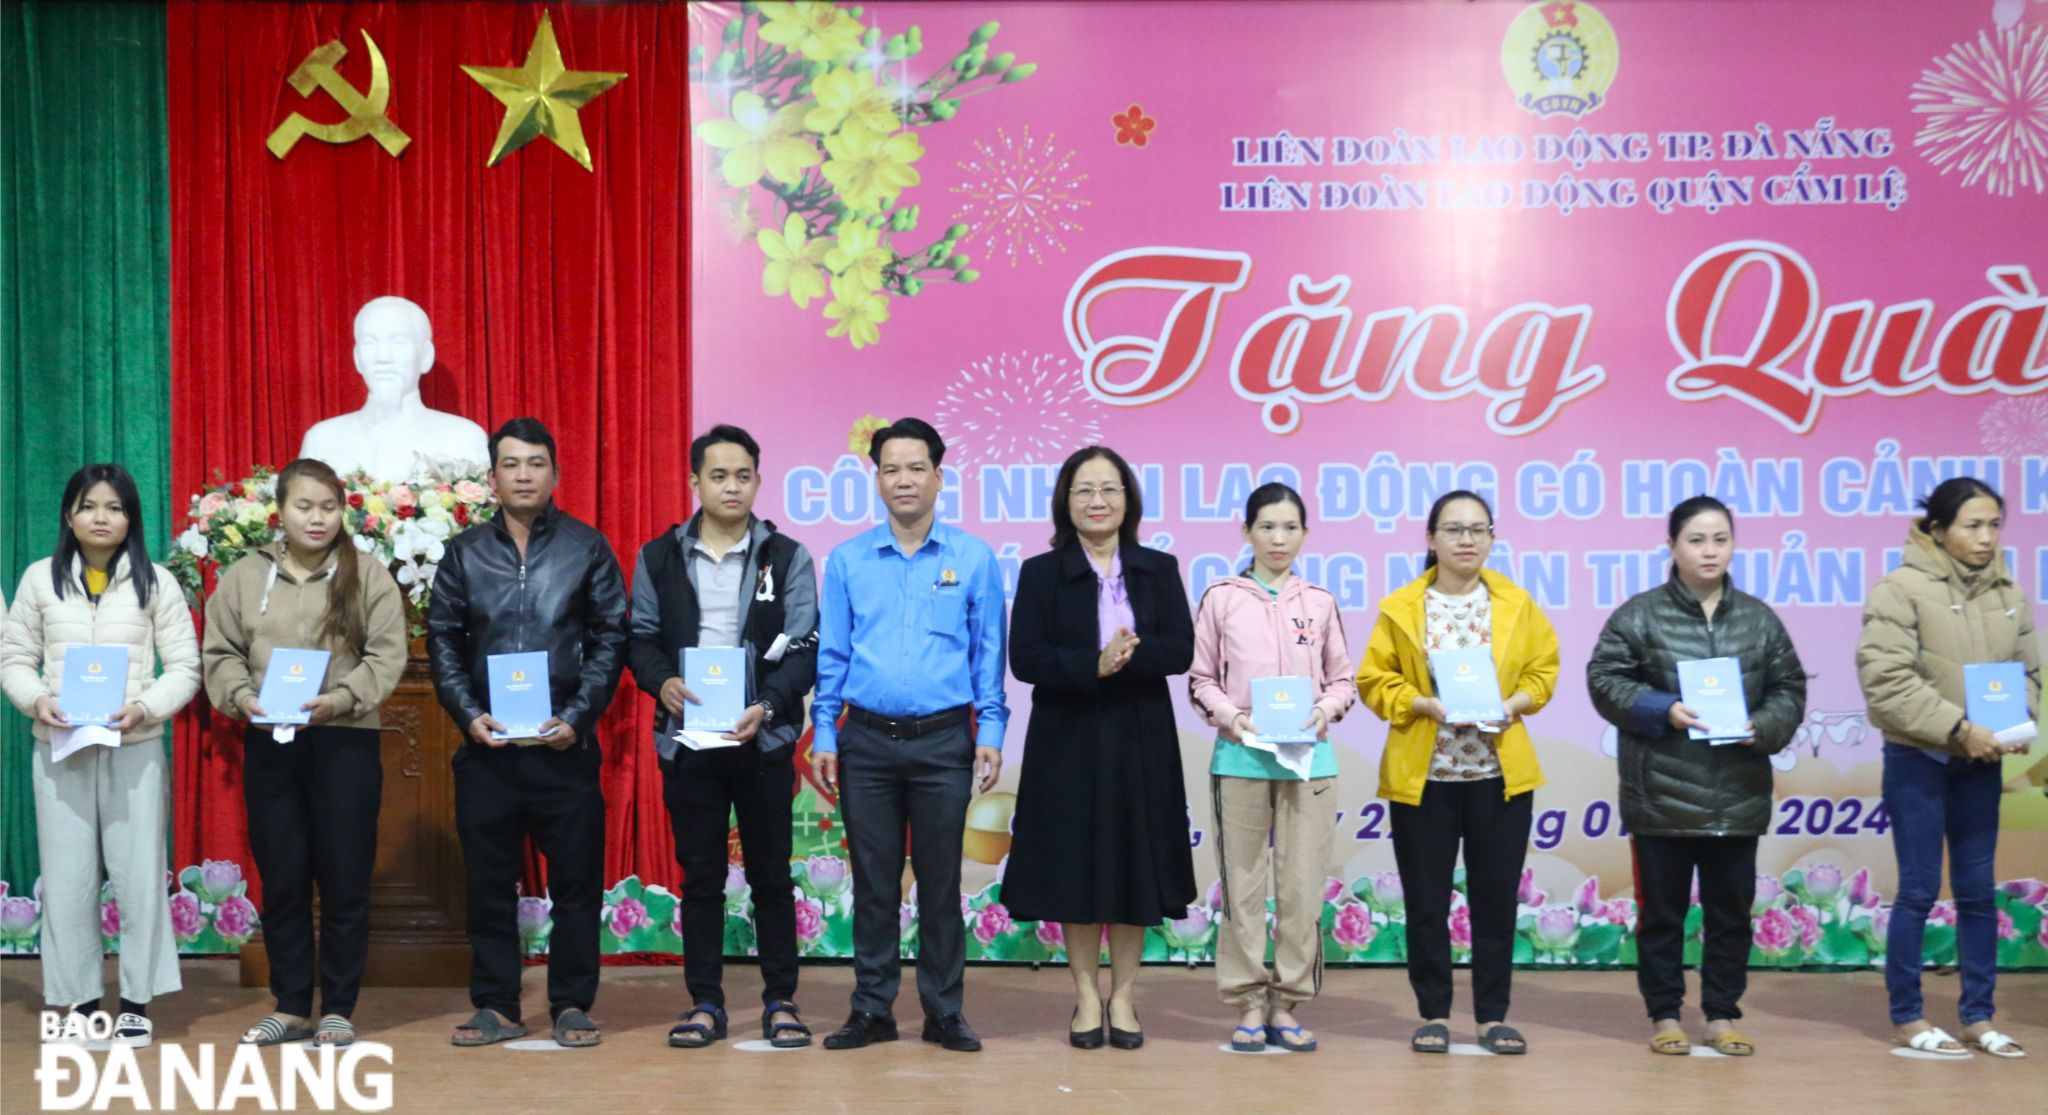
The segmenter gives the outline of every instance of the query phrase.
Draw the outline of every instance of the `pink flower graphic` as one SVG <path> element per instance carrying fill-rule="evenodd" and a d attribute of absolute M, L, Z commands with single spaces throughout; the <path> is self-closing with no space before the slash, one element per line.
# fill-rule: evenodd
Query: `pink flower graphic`
<path fill-rule="evenodd" d="M 1853 907 L 1864 908 L 1874 908 L 1879 904 L 1881 897 L 1871 883 L 1869 870 L 1865 868 L 1858 870 L 1849 883 L 1849 902 Z"/>
<path fill-rule="evenodd" d="M 1454 951 L 1470 952 L 1472 945 L 1472 931 L 1469 905 L 1461 903 L 1452 908 L 1448 918 L 1450 939 Z"/>
<path fill-rule="evenodd" d="M 117 900 L 109 899 L 101 903 L 100 912 L 101 933 L 103 937 L 118 937 L 121 930 L 121 922 Z"/>
<path fill-rule="evenodd" d="M 1574 907 L 1580 914 L 1597 917 L 1602 913 L 1603 904 L 1600 894 L 1598 876 L 1589 876 L 1574 890 L 1573 903 Z"/>
<path fill-rule="evenodd" d="M 1205 942 L 1215 917 L 1209 908 L 1202 906 L 1189 906 L 1184 917 L 1177 919 L 1168 919 L 1161 928 L 1170 948 L 1184 952 L 1197 948 Z"/>
<path fill-rule="evenodd" d="M 1546 906 L 1537 913 L 1532 932 L 1532 944 L 1540 951 L 1557 952 L 1569 950 L 1576 942 L 1579 932 L 1577 912 L 1568 906 Z"/>
<path fill-rule="evenodd" d="M 989 945 L 998 937 L 1014 929 L 1014 924 L 1005 907 L 998 901 L 984 907 L 974 914 L 973 932 L 976 939 L 985 947 Z"/>
<path fill-rule="evenodd" d="M 205 922 L 198 897 L 189 891 L 181 891 L 171 897 L 169 907 L 171 923 L 175 938 L 180 942 L 191 942 L 204 932 Z"/>
<path fill-rule="evenodd" d="M 2048 917 L 2044 917 L 2041 921 L 2037 936 L 2037 940 L 2040 946 L 2044 948 L 2048 948 Z"/>
<path fill-rule="evenodd" d="M 1891 906 L 1881 906 L 1873 914 L 1866 935 L 1866 940 L 1874 947 L 1882 950 L 1887 937 L 1893 910 Z"/>
<path fill-rule="evenodd" d="M 1397 871 L 1382 871 L 1374 874 L 1370 879 L 1369 902 L 1372 908 L 1389 915 L 1405 912 L 1405 889 Z"/>
<path fill-rule="evenodd" d="M 2017 903 L 2029 905 L 2042 903 L 2048 900 L 2048 884 L 2037 879 L 2028 878 L 2008 881 L 1999 886 L 2001 892 Z"/>
<path fill-rule="evenodd" d="M 1788 910 L 1799 927 L 1801 948 L 1810 951 L 1818 945 L 1821 930 L 1819 912 L 1817 908 L 1797 903 Z"/>
<path fill-rule="evenodd" d="M 1608 923 L 1631 929 L 1636 923 L 1638 915 L 1637 905 L 1633 899 L 1621 897 L 1606 901 L 1600 915 Z"/>
<path fill-rule="evenodd" d="M 222 903 L 240 887 L 243 882 L 242 868 L 238 863 L 224 860 L 206 860 L 201 864 L 197 890 L 202 900 L 216 904 Z"/>
<path fill-rule="evenodd" d="M 1373 923 L 1369 909 L 1363 904 L 1356 902 L 1346 902 L 1337 907 L 1332 929 L 1332 938 L 1349 952 L 1359 952 L 1369 947 L 1377 934 L 1379 928 Z"/>
<path fill-rule="evenodd" d="M 1999 909 L 1995 911 L 1998 937 L 2002 940 L 2018 940 L 2020 934 L 2010 914 L 2005 909 Z"/>
<path fill-rule="evenodd" d="M 682 926 L 681 922 L 682 904 L 680 900 L 673 905 L 669 927 L 670 933 L 678 937 L 682 935 Z"/>
<path fill-rule="evenodd" d="M 530 945 L 535 944 L 545 938 L 552 928 L 551 911 L 551 900 L 545 897 L 521 896 L 518 900 L 516 908 L 517 928 L 522 941 Z"/>
<path fill-rule="evenodd" d="M 1049 950 L 1062 950 L 1065 946 L 1064 934 L 1061 924 L 1055 921 L 1047 920 L 1038 923 L 1036 929 L 1036 938 Z"/>
<path fill-rule="evenodd" d="M 1942 900 L 1934 903 L 1929 912 L 1927 923 L 1954 926 L 1957 922 L 1957 912 L 1954 902 L 1949 900 Z"/>
<path fill-rule="evenodd" d="M 1775 958 L 1784 956 L 1794 947 L 1799 935 L 1799 926 L 1791 914 L 1781 908 L 1773 908 L 1766 911 L 1757 919 L 1753 934 L 1753 943 L 1765 956 Z"/>
<path fill-rule="evenodd" d="M 846 889 L 850 883 L 847 863 L 844 859 L 831 855 L 810 856 L 805 863 L 804 873 L 812 892 L 821 896 L 834 895 Z"/>
<path fill-rule="evenodd" d="M 613 907 L 608 927 L 615 937 L 623 939 L 639 928 L 653 924 L 644 904 L 637 898 L 626 897 Z"/>
<path fill-rule="evenodd" d="M 901 939 L 906 941 L 914 939 L 918 931 L 918 915 L 916 905 L 906 902 L 899 905 L 899 935 Z"/>
<path fill-rule="evenodd" d="M 1805 872 L 1805 883 L 1807 891 L 1816 903 L 1825 903 L 1830 901 L 1840 893 L 1844 884 L 1844 879 L 1840 868 L 1832 864 L 1823 863 L 1814 865 Z"/>
<path fill-rule="evenodd" d="M 1328 903 L 1342 902 L 1349 890 L 1341 879 L 1334 877 L 1327 877 L 1323 891 L 1323 902 Z"/>
<path fill-rule="evenodd" d="M 214 927 L 226 943 L 241 945 L 256 931 L 258 920 L 256 908 L 245 896 L 237 894 L 230 896 L 218 906 L 214 918 Z"/>
<path fill-rule="evenodd" d="M 1212 883 L 1205 896 L 1204 903 L 1211 911 L 1222 911 L 1224 906 L 1224 892 L 1220 879 Z"/>
<path fill-rule="evenodd" d="M 1784 893 L 1784 889 L 1778 877 L 1766 875 L 1757 875 L 1752 910 L 1753 916 L 1759 916 L 1766 910 L 1778 905 Z M 1696 883 L 1692 903 L 1698 904 Z"/>
<path fill-rule="evenodd" d="M 1547 893 L 1535 887 L 1533 868 L 1525 867 L 1522 873 L 1517 894 L 1517 903 L 1523 906 L 1543 906 L 1547 901 Z"/>
<path fill-rule="evenodd" d="M 798 895 L 795 901 L 795 917 L 797 934 L 800 944 L 814 945 L 822 936 L 824 928 L 824 915 L 822 905 L 808 896 Z"/>

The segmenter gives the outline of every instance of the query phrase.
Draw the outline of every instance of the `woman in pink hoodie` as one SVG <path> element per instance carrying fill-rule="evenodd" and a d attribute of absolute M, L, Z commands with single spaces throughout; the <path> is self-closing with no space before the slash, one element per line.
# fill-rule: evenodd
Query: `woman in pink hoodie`
<path fill-rule="evenodd" d="M 1322 974 L 1320 919 L 1336 814 L 1336 762 L 1327 729 L 1355 703 L 1357 693 L 1336 600 L 1330 592 L 1295 575 L 1292 566 L 1307 534 L 1305 505 L 1298 491 L 1275 482 L 1253 491 L 1245 508 L 1244 531 L 1254 559 L 1242 574 L 1215 582 L 1204 593 L 1195 622 L 1195 657 L 1189 673 L 1192 705 L 1219 731 L 1211 767 L 1212 806 L 1225 911 L 1215 956 L 1219 995 L 1242 1015 L 1230 1042 L 1236 1051 L 1257 1052 L 1270 1042 L 1292 1051 L 1312 1051 L 1317 1042 L 1290 1011 L 1317 994 Z M 1302 727 L 1316 730 L 1305 775 L 1283 764 L 1274 753 L 1249 742 L 1254 678 L 1306 677 L 1312 706 Z M 1269 889 L 1277 905 L 1273 967 L 1264 964 L 1266 907 Z"/>

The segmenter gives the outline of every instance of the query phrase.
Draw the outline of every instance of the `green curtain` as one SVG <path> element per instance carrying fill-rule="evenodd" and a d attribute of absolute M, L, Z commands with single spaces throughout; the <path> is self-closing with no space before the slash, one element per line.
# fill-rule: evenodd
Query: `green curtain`
<path fill-rule="evenodd" d="M 12 1 L 0 11 L 0 263 L 0 577 L 10 602 L 25 568 L 51 551 L 59 524 L 57 505 L 66 479 L 82 464 L 110 459 L 127 467 L 138 480 L 149 547 L 161 560 L 169 535 L 169 274 L 164 11 L 159 4 Z M 27 721 L 10 708 L 0 709 L 0 875 L 20 893 L 39 875 Z"/>

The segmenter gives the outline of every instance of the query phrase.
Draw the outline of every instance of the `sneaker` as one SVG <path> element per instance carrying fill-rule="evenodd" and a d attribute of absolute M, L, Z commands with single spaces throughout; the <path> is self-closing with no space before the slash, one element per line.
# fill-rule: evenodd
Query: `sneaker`
<path fill-rule="evenodd" d="M 124 1012 L 118 1016 L 110 1044 L 115 1046 L 146 1047 L 151 1046 L 153 1039 L 153 1028 L 149 1018 L 137 1014 Z"/>

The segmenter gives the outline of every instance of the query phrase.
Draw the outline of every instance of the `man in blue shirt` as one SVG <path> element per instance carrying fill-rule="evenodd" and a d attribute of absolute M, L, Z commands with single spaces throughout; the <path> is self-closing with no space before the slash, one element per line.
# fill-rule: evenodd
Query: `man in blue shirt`
<path fill-rule="evenodd" d="M 935 519 L 945 445 L 928 422 L 904 417 L 875 434 L 870 450 L 889 521 L 836 546 L 826 564 L 820 613 L 812 763 L 818 778 L 837 792 L 853 867 L 856 987 L 847 1024 L 824 1039 L 825 1049 L 857 1048 L 898 1037 L 892 1010 L 900 982 L 899 916 L 906 822 L 919 905 L 918 991 L 925 1015 L 922 1038 L 956 1051 L 978 1051 L 982 1044 L 961 1013 L 965 930 L 960 913 L 960 864 L 966 807 L 973 792 L 992 788 L 1000 771 L 1005 723 L 1005 598 L 1001 575 L 989 545 Z"/>

